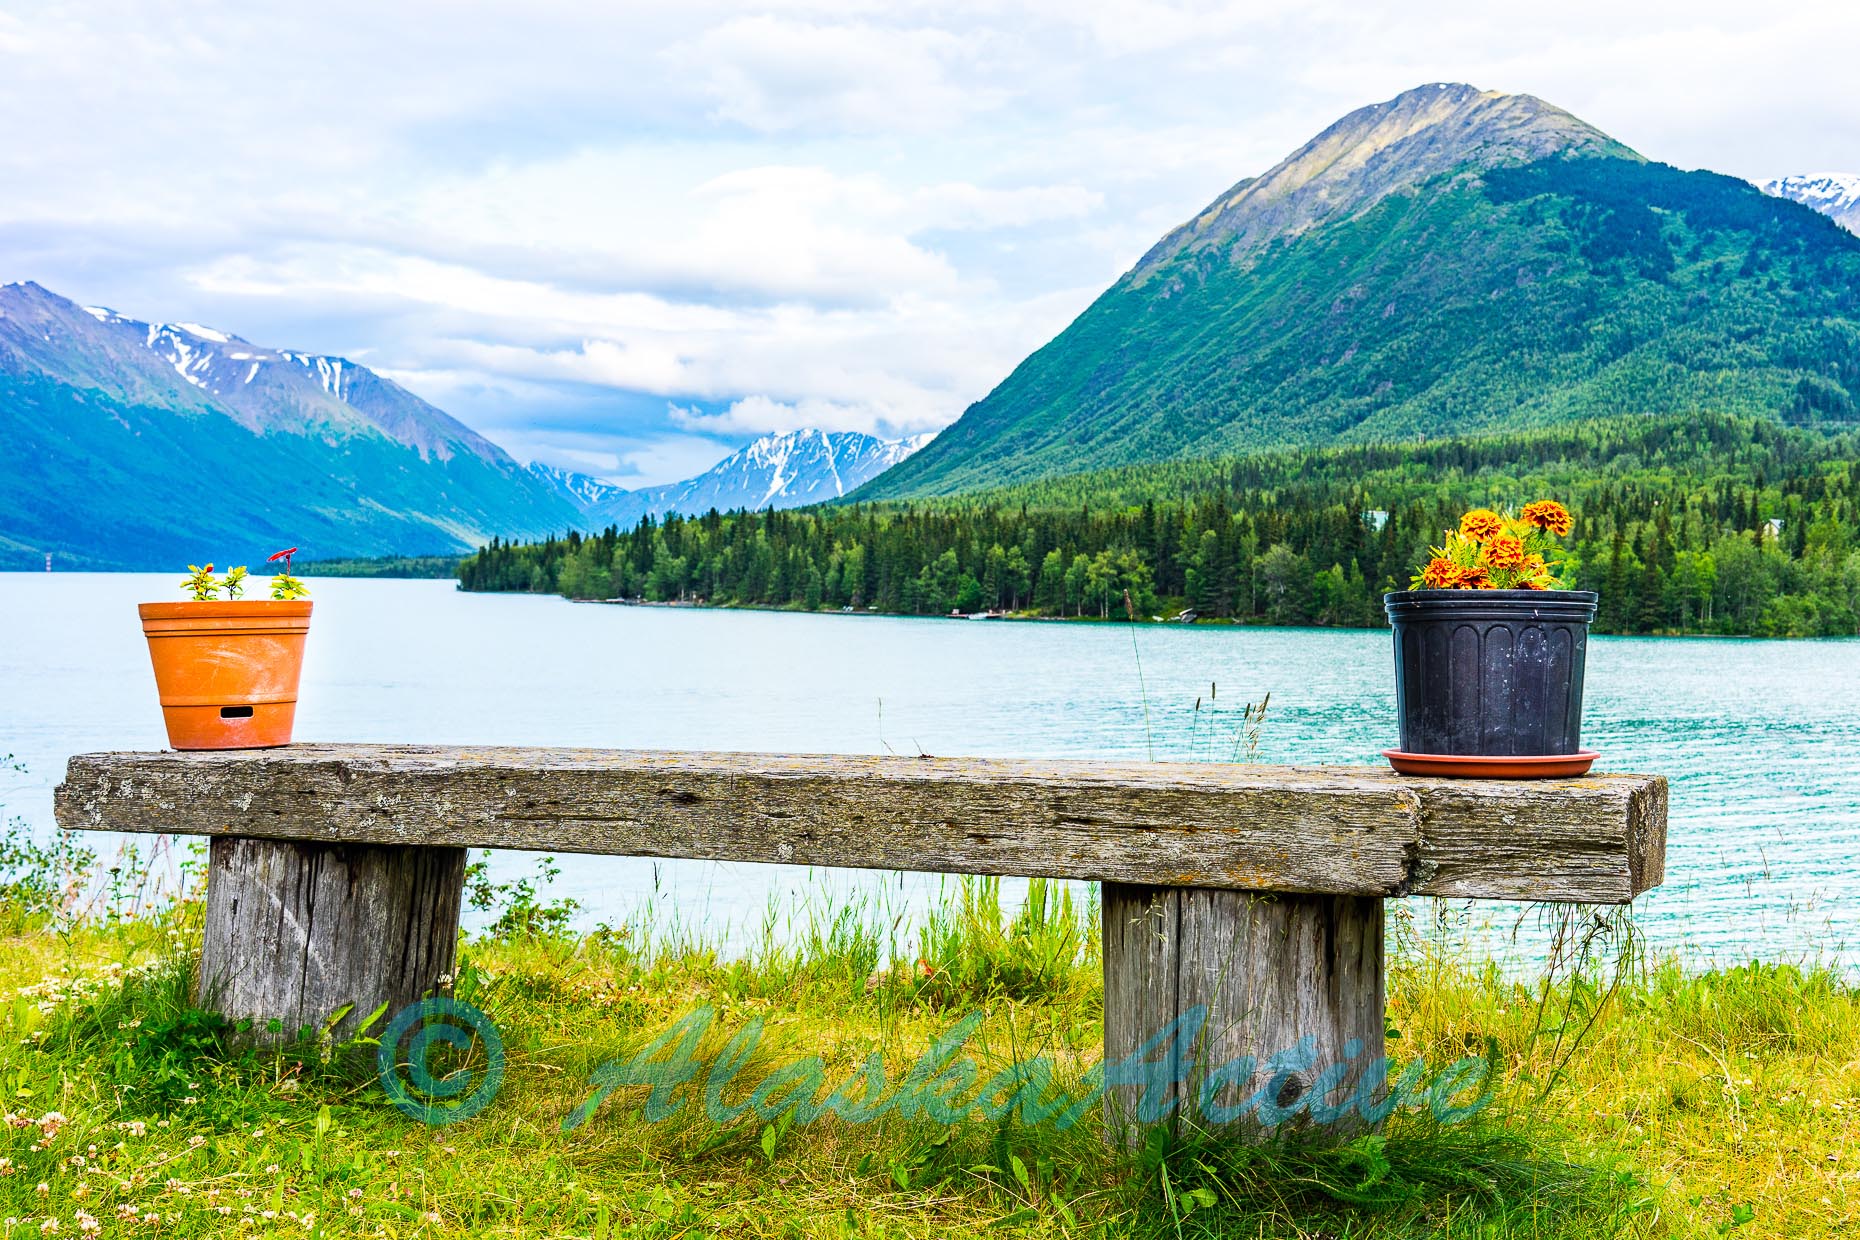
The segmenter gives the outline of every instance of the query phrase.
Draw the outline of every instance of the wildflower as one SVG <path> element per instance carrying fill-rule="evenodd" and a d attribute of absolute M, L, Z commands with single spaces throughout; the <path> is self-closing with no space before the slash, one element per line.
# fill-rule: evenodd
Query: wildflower
<path fill-rule="evenodd" d="M 1573 527 L 1573 518 L 1564 506 L 1553 500 L 1539 500 L 1526 505 L 1521 514 L 1523 521 L 1560 537 L 1568 535 Z"/>
<path fill-rule="evenodd" d="M 1468 511 L 1461 519 L 1460 533 L 1469 538 L 1482 542 L 1501 532 L 1504 527 L 1503 518 L 1497 513 L 1489 509 L 1480 508 Z"/>
<path fill-rule="evenodd" d="M 49 1111 L 36 1122 L 44 1139 L 48 1141 L 55 1138 L 62 1127 L 69 1122 L 68 1118 L 56 1111 Z"/>
<path fill-rule="evenodd" d="M 1521 568 L 1525 564 L 1526 554 L 1522 541 L 1515 535 L 1505 532 L 1499 532 L 1490 537 L 1483 546 L 1482 555 L 1485 562 L 1491 569 L 1503 571 Z"/>

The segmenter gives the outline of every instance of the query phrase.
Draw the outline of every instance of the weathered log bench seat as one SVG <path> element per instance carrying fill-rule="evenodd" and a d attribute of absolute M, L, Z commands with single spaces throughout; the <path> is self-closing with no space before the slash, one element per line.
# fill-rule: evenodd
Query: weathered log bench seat
<path fill-rule="evenodd" d="M 212 836 L 201 993 L 228 1015 L 300 1028 L 352 1003 L 355 1014 L 413 1002 L 443 986 L 453 969 L 466 850 L 473 847 L 1101 881 L 1107 1064 L 1143 1047 L 1178 1014 L 1206 1011 L 1195 1045 L 1160 1048 L 1207 1065 L 1272 1054 L 1314 1037 L 1317 1064 L 1375 1062 L 1384 1048 L 1383 899 L 1406 895 L 1622 904 L 1662 881 L 1668 797 L 1663 777 L 1617 774 L 1534 781 L 1445 780 L 1404 776 L 1379 768 L 753 754 L 448 746 L 300 744 L 274 750 L 76 755 L 55 795 L 58 824 L 71 829 Z"/>

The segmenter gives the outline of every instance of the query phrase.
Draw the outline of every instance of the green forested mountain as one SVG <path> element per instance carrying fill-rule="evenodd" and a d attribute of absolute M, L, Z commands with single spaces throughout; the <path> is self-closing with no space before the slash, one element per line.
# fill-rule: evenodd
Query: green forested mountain
<path fill-rule="evenodd" d="M 1171 236 L 928 447 L 857 493 L 867 500 L 944 494 L 1137 462 L 1243 453 L 1277 445 L 1371 442 L 1538 426 L 1623 414 L 1734 414 L 1840 426 L 1860 420 L 1860 240 L 1820 214 L 1732 178 L 1652 163 L 1539 99 L 1431 85 L 1348 116 L 1263 177 L 1240 183 Z"/>
<path fill-rule="evenodd" d="M 713 514 L 518 545 L 496 542 L 461 564 L 465 589 L 558 592 L 566 596 L 931 614 L 999 608 L 1052 616 L 1122 616 L 1125 590 L 1143 617 L 1194 607 L 1205 617 L 1281 624 L 1378 625 L 1383 590 L 1403 588 L 1428 547 L 1470 505 L 1513 506 L 1546 496 L 1569 502 L 1577 517 L 1567 570 L 1574 586 L 1601 591 L 1600 629 L 1613 632 L 1694 632 L 1788 636 L 1854 635 L 1860 624 L 1860 430 L 1831 435 L 1762 419 L 1704 416 L 1617 419 L 1527 432 L 1414 443 L 1283 450 L 1239 459 L 1175 461 L 1047 480 L 926 503 L 860 504 L 787 512 Z"/>

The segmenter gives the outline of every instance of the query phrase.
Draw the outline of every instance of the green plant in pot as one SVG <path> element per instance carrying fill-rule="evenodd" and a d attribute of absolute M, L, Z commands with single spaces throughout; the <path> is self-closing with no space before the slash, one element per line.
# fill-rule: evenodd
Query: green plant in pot
<path fill-rule="evenodd" d="M 1573 529 L 1573 518 L 1560 502 L 1540 499 L 1514 515 L 1481 508 L 1467 512 L 1415 575 L 1412 589 L 1384 595 L 1393 634 L 1400 748 L 1384 752 L 1398 771 L 1511 778 L 1581 774 L 1597 756 L 1579 745 L 1587 632 L 1596 612 L 1597 594 L 1567 589 L 1560 575 L 1562 553 L 1559 540 Z"/>

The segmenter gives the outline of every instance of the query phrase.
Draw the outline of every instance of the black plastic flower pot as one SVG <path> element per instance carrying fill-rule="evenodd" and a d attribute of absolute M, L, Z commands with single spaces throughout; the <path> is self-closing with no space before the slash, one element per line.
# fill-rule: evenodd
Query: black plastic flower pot
<path fill-rule="evenodd" d="M 1579 750 L 1587 630 L 1596 612 L 1597 594 L 1589 591 L 1477 590 L 1416 590 L 1384 595 L 1393 635 L 1401 750 L 1408 753 L 1467 756 L 1547 756 L 1576 754 Z"/>

